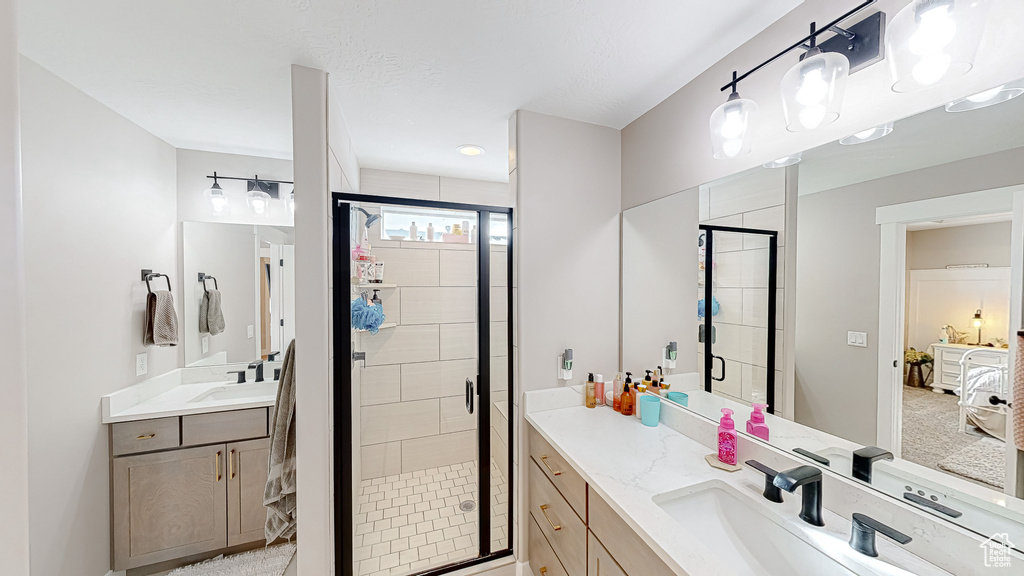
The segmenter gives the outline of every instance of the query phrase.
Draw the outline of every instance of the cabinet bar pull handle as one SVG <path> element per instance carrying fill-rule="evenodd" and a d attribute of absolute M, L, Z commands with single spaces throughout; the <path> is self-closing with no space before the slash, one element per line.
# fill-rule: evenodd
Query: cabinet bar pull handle
<path fill-rule="evenodd" d="M 540 458 L 542 462 L 547 468 L 551 473 L 552 475 L 557 476 L 561 475 L 562 473 L 560 470 L 558 471 L 553 470 L 549 464 L 548 465 L 547 460 L 548 456 L 544 456 Z"/>
<path fill-rule="evenodd" d="M 551 526 L 554 531 L 561 531 L 562 527 L 553 523 L 548 515 L 547 510 L 549 507 L 549 505 L 541 505 L 540 508 L 544 516 L 547 521 Z"/>
<path fill-rule="evenodd" d="M 222 479 L 221 470 L 221 460 L 222 452 L 218 451 L 216 454 L 216 481 L 218 482 Z"/>
<path fill-rule="evenodd" d="M 149 433 L 151 434 L 146 434 L 137 436 L 137 440 L 141 440 L 150 439 L 154 438 L 156 434 L 154 433 Z"/>
<path fill-rule="evenodd" d="M 235 473 L 234 468 L 235 470 L 234 462 L 235 450 L 231 450 L 229 454 L 229 479 L 235 479 Z"/>

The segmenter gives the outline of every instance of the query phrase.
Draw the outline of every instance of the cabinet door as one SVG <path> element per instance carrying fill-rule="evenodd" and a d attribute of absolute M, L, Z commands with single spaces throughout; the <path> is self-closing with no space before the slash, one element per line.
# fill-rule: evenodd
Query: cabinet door
<path fill-rule="evenodd" d="M 626 574 L 597 539 L 592 532 L 588 532 L 588 567 L 587 576 L 627 576 Z"/>
<path fill-rule="evenodd" d="M 228 465 L 227 484 L 228 488 L 227 507 L 228 513 L 228 546 L 264 540 L 267 514 L 263 502 L 268 473 L 268 464 L 270 448 L 270 438 L 227 444 Z"/>
<path fill-rule="evenodd" d="M 112 487 L 114 570 L 118 571 L 223 548 L 227 543 L 225 445 L 215 445 L 157 453 L 114 458 L 112 462 Z"/>

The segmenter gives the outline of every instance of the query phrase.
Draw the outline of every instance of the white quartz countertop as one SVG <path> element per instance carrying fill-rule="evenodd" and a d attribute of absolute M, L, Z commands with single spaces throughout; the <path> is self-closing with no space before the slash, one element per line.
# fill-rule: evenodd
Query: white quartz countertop
<path fill-rule="evenodd" d="M 841 564 L 857 572 L 893 575 L 944 575 L 948 573 L 882 537 L 877 538 L 878 558 L 866 557 L 849 547 L 850 521 L 828 510 L 823 510 L 825 527 L 810 526 L 799 519 L 800 497 L 794 494 L 784 494 L 785 502 L 779 505 L 763 499 L 764 476 L 750 467 L 731 473 L 712 468 L 703 459 L 712 450 L 663 424 L 653 428 L 644 426 L 635 418 L 623 416 L 606 407 L 591 409 L 579 406 L 540 411 L 528 411 L 526 419 L 587 481 L 591 489 L 599 495 L 645 540 L 664 562 L 680 574 L 703 576 L 735 574 L 729 558 L 716 557 L 651 499 L 656 495 L 714 480 L 725 482 L 749 498 L 749 504 L 767 511 L 767 515 L 803 541 L 814 544 Z M 663 409 L 680 410 L 666 405 Z M 539 390 L 526 395 L 545 393 Z M 535 404 L 528 398 L 528 406 Z"/>
<path fill-rule="evenodd" d="M 238 383 L 231 381 L 215 382 L 166 384 L 162 386 L 148 382 L 129 387 L 104 397 L 102 403 L 102 422 L 106 424 L 167 417 L 275 406 L 278 381 Z M 235 388 L 251 387 L 252 395 L 221 400 L 205 399 L 198 401 L 193 400 L 217 388 Z"/>

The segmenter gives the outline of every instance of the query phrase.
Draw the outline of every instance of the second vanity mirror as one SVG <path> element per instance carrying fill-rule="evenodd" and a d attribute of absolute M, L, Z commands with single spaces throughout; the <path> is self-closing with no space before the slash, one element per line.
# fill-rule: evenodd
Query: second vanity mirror
<path fill-rule="evenodd" d="M 191 367 L 253 362 L 257 360 L 282 360 L 281 354 L 294 336 L 294 228 L 287 227 L 201 222 L 182 222 L 183 324 L 182 332 L 186 365 Z"/>
<path fill-rule="evenodd" d="M 783 165 L 752 170 L 626 210 L 622 214 L 623 368 L 637 374 L 663 363 L 665 343 L 679 341 L 676 368 L 668 371 L 672 389 L 687 393 L 687 408 L 717 422 L 723 408 L 732 408 L 741 432 L 755 402 L 769 405 L 768 441 L 822 469 L 852 478 L 918 509 L 988 537 L 1001 533 L 1015 549 L 1024 548 L 1024 502 L 1008 406 L 1013 388 L 1010 344 L 1017 339 L 1021 321 L 1011 313 L 1011 262 L 1024 254 L 1010 242 L 1024 232 L 1024 214 L 1014 218 L 1014 195 L 1024 190 L 1024 98 L 992 98 L 998 105 L 984 106 L 981 94 L 969 105 L 950 105 L 889 123 L 773 163 Z"/>

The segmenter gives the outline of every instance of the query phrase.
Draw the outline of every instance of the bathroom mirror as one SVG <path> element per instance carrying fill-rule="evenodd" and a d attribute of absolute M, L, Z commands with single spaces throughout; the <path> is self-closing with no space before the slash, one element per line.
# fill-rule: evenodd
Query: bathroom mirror
<path fill-rule="evenodd" d="M 1006 532 L 1017 549 L 1024 546 L 1024 500 L 1006 402 L 1012 401 L 1011 345 L 1021 324 L 1019 307 L 1011 307 L 1012 263 L 1024 258 L 1024 248 L 1011 242 L 1024 232 L 1024 214 L 1014 218 L 1014 197 L 1024 186 L 1024 98 L 1005 98 L 1024 91 L 1011 85 L 865 131 L 778 161 L 781 167 L 750 170 L 622 212 L 622 368 L 642 377 L 643 370 L 667 365 L 665 350 L 669 342 L 679 343 L 675 369 L 666 369 L 673 389 L 687 393 L 687 408 L 717 422 L 724 407 L 736 410 L 737 427 L 743 429 L 754 401 L 772 405 L 768 416 L 769 442 L 823 469 L 858 480 L 905 503 L 985 536 Z M 756 230 L 778 232 L 774 255 Z M 774 314 L 768 297 L 773 256 L 775 261 Z"/>
<path fill-rule="evenodd" d="M 182 307 L 184 318 L 181 330 L 186 366 L 206 366 L 265 360 L 284 351 L 294 335 L 294 229 L 290 227 L 198 222 L 182 222 Z M 220 295 L 220 315 L 210 293 L 216 289 Z"/>

